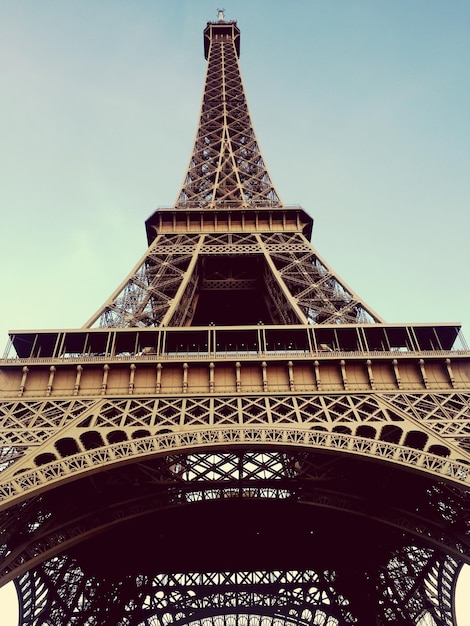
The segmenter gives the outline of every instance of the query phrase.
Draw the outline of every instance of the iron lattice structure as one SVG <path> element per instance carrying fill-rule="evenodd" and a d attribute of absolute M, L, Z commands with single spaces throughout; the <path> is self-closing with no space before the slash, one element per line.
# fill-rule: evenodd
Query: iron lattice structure
<path fill-rule="evenodd" d="M 97 322 L 103 327 L 152 326 L 183 326 L 200 322 L 194 319 L 198 299 L 211 293 L 225 291 L 225 300 L 257 297 L 256 306 L 251 305 L 245 313 L 251 323 L 261 321 L 272 324 L 343 323 L 372 323 L 380 320 L 329 267 L 311 246 L 302 232 L 274 233 L 270 232 L 242 233 L 162 233 L 156 235 L 144 257 L 97 314 L 89 321 L 88 326 Z M 227 319 L 227 311 L 211 310 L 212 317 L 199 306 L 201 323 L 220 320 L 226 323 L 240 322 L 240 310 L 236 312 L 235 318 Z M 215 220 L 219 225 L 230 217 L 232 224 L 238 220 L 230 214 L 220 217 L 216 214 L 208 216 L 198 213 L 187 218 L 199 228 Z M 157 217 L 159 221 L 165 218 L 178 222 L 178 214 L 160 211 Z M 251 219 L 263 222 L 263 217 L 255 214 Z M 270 211 L 271 222 L 275 219 Z"/>
<path fill-rule="evenodd" d="M 205 56 L 208 60 L 206 80 L 196 140 L 186 176 L 177 203 L 178 208 L 205 207 L 279 207 L 281 203 L 263 160 L 251 121 L 238 63 L 240 44 L 240 31 L 235 23 L 209 26 L 204 33 Z"/>
<path fill-rule="evenodd" d="M 300 207 L 284 206 L 270 180 L 252 126 L 238 64 L 240 34 L 237 25 L 221 17 L 203 31 L 207 74 L 196 142 L 176 206 L 158 211 L 146 221 L 149 248 L 132 272 L 81 330 L 11 332 L 10 345 L 0 364 L 0 574 L 3 581 L 15 580 L 21 603 L 21 626 L 282 626 L 408 625 L 453 626 L 455 584 L 462 563 L 470 563 L 469 512 L 470 452 L 470 356 L 456 324 L 386 324 L 329 267 L 309 243 L 313 221 Z"/>

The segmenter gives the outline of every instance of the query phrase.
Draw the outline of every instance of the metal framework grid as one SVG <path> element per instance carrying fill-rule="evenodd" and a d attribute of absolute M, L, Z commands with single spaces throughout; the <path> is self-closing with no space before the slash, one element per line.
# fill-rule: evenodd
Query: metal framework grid
<path fill-rule="evenodd" d="M 205 32 L 206 56 L 208 60 L 206 80 L 196 141 L 182 188 L 177 201 L 178 208 L 226 206 L 244 207 L 248 206 L 269 207 L 279 207 L 281 203 L 265 166 L 252 125 L 238 63 L 239 38 L 240 34 L 235 22 L 214 25 L 209 25 Z"/>
<path fill-rule="evenodd" d="M 318 323 L 373 323 L 381 320 L 329 267 L 308 242 L 302 233 L 254 233 L 247 234 L 158 234 L 141 261 L 100 310 L 91 318 L 89 325 L 97 322 L 104 327 L 153 326 L 184 326 L 191 323 L 196 288 L 203 281 L 196 261 L 212 256 L 234 258 L 262 258 L 264 265 L 263 281 L 267 292 L 266 297 L 269 301 L 270 323 L 279 324 Z M 218 281 L 227 280 L 227 276 L 219 276 Z"/>
<path fill-rule="evenodd" d="M 469 517 L 470 447 L 470 353 L 456 348 L 447 330 L 387 329 L 380 318 L 328 266 L 309 243 L 312 221 L 300 207 L 284 207 L 270 179 L 252 127 L 238 64 L 240 37 L 237 25 L 221 18 L 204 30 L 207 75 L 196 142 L 176 207 L 160 210 L 147 221 L 148 250 L 130 274 L 77 336 L 16 334 L 11 338 L 18 356 L 0 362 L 0 481 L 1 575 L 4 581 L 15 579 L 21 603 L 21 626 L 184 626 L 377 625 L 453 626 L 455 583 L 462 563 L 470 563 Z M 311 325 L 322 325 L 335 341 L 299 349 L 294 340 Z M 100 340 L 98 329 L 115 329 L 112 341 L 125 347 L 119 354 L 107 349 L 111 336 Z M 158 329 L 148 345 L 139 345 L 133 329 Z M 377 325 L 374 351 L 362 345 L 361 333 Z M 245 341 L 252 324 L 264 325 L 254 348 Z M 174 329 L 185 329 L 186 353 L 178 352 Z M 268 332 L 279 341 L 276 351 L 268 345 Z M 357 343 L 348 337 L 348 325 L 357 333 Z M 25 341 L 32 340 L 32 348 L 23 354 Z M 346 333 L 335 333 L 335 325 L 344 326 Z M 231 341 L 242 341 L 235 354 Z M 281 329 L 291 329 L 291 343 Z"/>

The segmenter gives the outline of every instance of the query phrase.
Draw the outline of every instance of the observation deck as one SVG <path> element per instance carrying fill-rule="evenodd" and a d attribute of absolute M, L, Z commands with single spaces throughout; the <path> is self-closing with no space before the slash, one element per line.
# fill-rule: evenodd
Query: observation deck
<path fill-rule="evenodd" d="M 73 330 L 13 331 L 0 364 L 0 397 L 83 396 L 134 394 L 145 395 L 172 393 L 204 394 L 241 392 L 246 393 L 298 392 L 305 393 L 357 391 L 444 390 L 470 389 L 470 354 L 458 324 L 403 324 L 266 326 L 261 324 L 244 326 L 208 326 L 176 328 L 100 328 Z"/>

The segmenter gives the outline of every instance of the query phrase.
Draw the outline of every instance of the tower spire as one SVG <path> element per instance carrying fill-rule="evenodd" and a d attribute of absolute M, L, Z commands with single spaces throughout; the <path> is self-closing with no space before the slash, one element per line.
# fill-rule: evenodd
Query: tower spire
<path fill-rule="evenodd" d="M 279 207 L 281 202 L 268 173 L 253 129 L 238 62 L 240 51 L 240 32 L 235 21 L 225 21 L 224 9 L 218 9 L 218 22 L 208 22 L 204 32 L 204 51 L 208 64 L 199 122 L 195 143 L 183 184 L 176 203 L 177 208 L 216 208 L 257 207 L 262 208 Z"/>

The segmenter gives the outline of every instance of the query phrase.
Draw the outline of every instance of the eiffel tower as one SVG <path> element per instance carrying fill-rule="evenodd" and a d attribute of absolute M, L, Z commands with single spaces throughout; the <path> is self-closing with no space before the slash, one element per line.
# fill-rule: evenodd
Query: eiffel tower
<path fill-rule="evenodd" d="M 126 279 L 82 329 L 14 332 L 0 367 L 0 501 L 2 582 L 16 581 L 22 626 L 176 626 L 383 625 L 450 626 L 455 623 L 454 590 L 461 566 L 470 563 L 469 506 L 470 460 L 470 354 L 456 324 L 387 324 L 341 280 L 309 243 L 313 221 L 300 206 L 283 205 L 271 180 L 254 133 L 239 68 L 240 30 L 222 13 L 204 29 L 204 50 L 208 65 L 197 137 L 176 205 L 158 210 L 145 222 L 149 248 Z"/>

